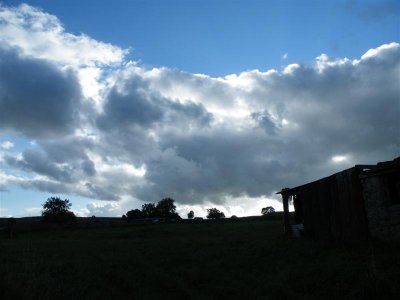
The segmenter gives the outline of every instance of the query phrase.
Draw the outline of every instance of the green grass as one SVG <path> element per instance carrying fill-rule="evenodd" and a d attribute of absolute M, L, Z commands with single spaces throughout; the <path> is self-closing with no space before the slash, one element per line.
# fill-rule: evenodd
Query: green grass
<path fill-rule="evenodd" d="M 286 239 L 282 235 L 282 222 L 270 220 L 229 223 L 217 223 L 134 225 L 115 227 L 44 231 L 15 234 L 12 239 L 0 237 L 0 299 L 7 299 L 396 299 L 400 291 L 400 243 L 385 243 L 374 240 L 373 247 L 363 245 L 355 246 L 336 245 L 318 241 Z"/>

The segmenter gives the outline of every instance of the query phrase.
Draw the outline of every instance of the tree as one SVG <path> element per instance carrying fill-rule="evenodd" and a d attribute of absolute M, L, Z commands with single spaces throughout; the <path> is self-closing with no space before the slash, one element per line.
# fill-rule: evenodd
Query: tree
<path fill-rule="evenodd" d="M 223 212 L 221 212 L 216 208 L 210 208 L 212 209 L 207 209 L 208 213 L 207 218 L 210 219 L 218 219 L 225 218 L 225 216 Z"/>
<path fill-rule="evenodd" d="M 267 215 L 272 214 L 276 211 L 275 210 L 272 206 L 267 206 L 269 207 L 262 208 L 261 212 L 263 216 L 264 214 L 264 216 Z"/>
<path fill-rule="evenodd" d="M 69 210 L 72 205 L 68 199 L 63 200 L 58 197 L 51 197 L 43 204 L 42 219 L 44 221 L 49 222 L 62 223 L 74 221 L 76 220 L 75 214 Z"/>
<path fill-rule="evenodd" d="M 188 219 L 193 219 L 194 217 L 194 212 L 192 211 L 190 211 L 187 216 L 188 216 Z"/>
<path fill-rule="evenodd" d="M 91 215 L 93 216 L 91 218 L 93 223 L 99 223 L 99 221 L 96 217 L 95 215 Z"/>
<path fill-rule="evenodd" d="M 166 218 L 179 218 L 180 220 L 180 217 L 176 211 L 175 200 L 171 198 L 164 198 L 157 203 L 156 210 L 156 215 L 157 217 Z"/>
<path fill-rule="evenodd" d="M 143 218 L 151 218 L 156 216 L 156 208 L 154 203 L 146 203 L 142 205 L 142 214 Z"/>
<path fill-rule="evenodd" d="M 139 219 L 143 218 L 143 212 L 138 209 L 133 209 L 135 210 L 131 210 L 126 213 L 126 218 L 127 216 L 128 220 L 132 220 Z"/>

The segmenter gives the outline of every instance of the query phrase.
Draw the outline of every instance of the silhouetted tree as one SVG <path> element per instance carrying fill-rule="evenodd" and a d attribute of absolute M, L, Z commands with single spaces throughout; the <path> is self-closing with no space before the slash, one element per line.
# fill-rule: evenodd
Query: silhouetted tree
<path fill-rule="evenodd" d="M 210 219 L 218 219 L 225 218 L 225 217 L 224 213 L 220 211 L 216 208 L 210 208 L 212 209 L 207 209 L 208 213 L 207 218 Z"/>
<path fill-rule="evenodd" d="M 130 220 L 140 219 L 144 217 L 142 211 L 141 211 L 138 209 L 133 209 L 135 210 L 131 210 L 126 213 L 126 219 L 127 217 L 129 221 Z"/>
<path fill-rule="evenodd" d="M 142 205 L 142 211 L 141 211 L 144 218 L 149 218 L 156 217 L 156 207 L 154 203 L 147 203 Z"/>
<path fill-rule="evenodd" d="M 176 218 L 180 219 L 180 217 L 176 211 L 175 200 L 171 198 L 164 198 L 157 203 L 156 208 L 156 217 L 167 218 Z"/>
<path fill-rule="evenodd" d="M 68 199 L 63 200 L 58 197 L 51 197 L 43 204 L 42 219 L 44 221 L 49 222 L 62 223 L 74 221 L 76 220 L 74 213 L 69 210 L 72 205 Z"/>
<path fill-rule="evenodd" d="M 267 206 L 269 207 L 262 208 L 261 212 L 263 216 L 264 214 L 264 216 L 267 215 L 272 214 L 276 211 L 275 210 L 272 206 Z"/>
<path fill-rule="evenodd" d="M 188 219 L 193 219 L 194 217 L 194 212 L 192 211 L 190 211 L 187 216 L 188 216 Z"/>

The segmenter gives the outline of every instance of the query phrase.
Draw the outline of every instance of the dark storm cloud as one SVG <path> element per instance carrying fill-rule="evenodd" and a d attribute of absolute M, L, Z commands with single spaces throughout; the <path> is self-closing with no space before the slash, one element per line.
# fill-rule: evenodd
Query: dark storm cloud
<path fill-rule="evenodd" d="M 273 120 L 273 119 L 269 113 L 265 111 L 261 112 L 255 112 L 251 113 L 251 118 L 257 122 L 261 128 L 262 128 L 269 134 L 275 134 L 275 131 L 276 125 Z"/>
<path fill-rule="evenodd" d="M 46 176 L 50 178 L 61 182 L 70 183 L 72 180 L 71 171 L 72 171 L 70 166 L 61 166 L 53 162 L 49 161 L 45 152 L 29 149 L 24 151 L 21 159 L 16 158 L 12 156 L 5 156 L 5 160 L 8 165 L 17 169 L 42 175 Z"/>
<path fill-rule="evenodd" d="M 117 87 L 114 87 L 110 92 L 107 97 L 106 103 L 104 107 L 104 114 L 99 117 L 98 124 L 100 128 L 109 129 L 115 128 L 115 127 L 127 129 L 137 126 L 144 127 L 150 126 L 154 123 L 160 120 L 163 116 L 164 112 L 160 106 L 158 99 L 153 97 L 153 95 L 149 94 L 148 90 L 142 88 L 141 82 L 137 83 L 133 82 L 128 85 L 127 89 L 122 92 L 118 91 Z"/>
<path fill-rule="evenodd" d="M 78 119 L 78 108 L 81 95 L 80 86 L 74 74 L 70 71 L 61 71 L 56 67 L 50 63 L 44 60 L 28 57 L 24 57 L 15 49 L 0 46 L 0 129 L 27 136 L 32 138 L 41 137 L 53 137 L 70 133 L 75 129 Z"/>
<path fill-rule="evenodd" d="M 85 175 L 90 176 L 94 176 L 96 173 L 96 171 L 94 163 L 90 160 L 83 160 L 81 164 L 81 168 L 83 171 Z"/>
<path fill-rule="evenodd" d="M 249 131 L 238 133 L 227 130 L 217 130 L 210 134 L 196 134 L 184 137 L 180 136 L 169 136 L 164 141 L 165 149 L 158 159 L 152 161 L 147 164 L 146 179 L 156 184 L 149 187 L 145 187 L 139 192 L 140 197 L 155 199 L 169 195 L 175 197 L 180 203 L 187 203 L 200 202 L 204 200 L 210 200 L 215 203 L 221 203 L 225 196 L 258 196 L 265 195 L 275 188 L 277 175 L 286 169 L 278 159 L 269 156 L 276 146 L 275 141 L 265 136 L 261 130 L 253 132 Z"/>
<path fill-rule="evenodd" d="M 72 162 L 77 165 L 85 165 L 86 169 L 90 169 L 91 163 L 90 159 L 87 155 L 87 151 L 94 149 L 95 145 L 94 141 L 89 137 L 83 137 L 71 136 L 60 139 L 44 140 L 39 142 L 38 146 L 45 152 L 48 159 L 50 161 L 61 164 L 66 163 L 70 164 Z"/>
<path fill-rule="evenodd" d="M 42 175 L 52 180 L 67 184 L 77 182 L 83 178 L 90 178 L 96 175 L 96 171 L 94 163 L 87 156 L 86 151 L 93 149 L 93 143 L 87 139 L 76 137 L 67 137 L 64 139 L 58 140 L 47 140 L 41 141 L 34 147 L 29 148 L 24 151 L 18 156 L 8 154 L 3 157 L 7 165 L 16 169 L 30 173 Z"/>
<path fill-rule="evenodd" d="M 26 189 L 33 189 L 48 193 L 57 194 L 67 194 L 74 193 L 74 189 L 62 182 L 51 181 L 39 179 L 35 179 L 37 180 L 25 180 L 19 183 L 19 185 Z"/>
<path fill-rule="evenodd" d="M 110 182 L 105 185 L 101 186 L 90 183 L 89 182 L 84 185 L 88 188 L 88 192 L 85 196 L 92 198 L 113 201 L 121 200 L 118 194 L 122 192 L 122 191 L 118 189 L 118 185 L 117 184 L 113 184 L 113 180 L 111 179 L 108 181 Z"/>
<path fill-rule="evenodd" d="M 183 103 L 165 97 L 150 87 L 148 81 L 136 75 L 131 75 L 118 81 L 107 95 L 102 113 L 97 117 L 96 122 L 99 132 L 99 139 L 98 150 L 102 155 L 118 157 L 119 161 L 137 164 L 142 164 L 159 155 L 160 151 L 158 142 L 159 136 L 163 135 L 170 131 L 186 132 L 190 130 L 200 130 L 204 127 L 209 127 L 212 121 L 212 116 L 203 105 L 187 101 Z"/>
<path fill-rule="evenodd" d="M 192 102 L 182 103 L 178 101 L 172 101 L 150 88 L 148 82 L 136 75 L 131 75 L 130 77 L 119 81 L 116 84 L 107 95 L 106 102 L 104 106 L 104 113 L 98 117 L 97 122 L 99 128 L 105 130 L 122 130 L 126 132 L 139 127 L 145 130 L 153 127 L 159 124 L 165 126 L 170 124 L 175 125 L 182 122 L 186 125 L 190 124 L 204 126 L 209 124 L 212 119 L 212 115 L 200 104 L 196 104 Z"/>

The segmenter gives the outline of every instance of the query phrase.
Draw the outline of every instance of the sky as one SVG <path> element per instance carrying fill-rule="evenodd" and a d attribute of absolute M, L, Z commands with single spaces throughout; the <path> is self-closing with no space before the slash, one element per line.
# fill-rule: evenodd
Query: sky
<path fill-rule="evenodd" d="M 285 187 L 293 187 L 359 164 L 374 164 L 380 161 L 391 160 L 400 155 L 400 1 L 74 1 L 2 1 L 0 8 L 0 217 L 40 215 L 42 205 L 48 197 L 57 196 L 70 199 L 73 211 L 79 216 L 119 216 L 146 203 L 170 197 L 176 200 L 178 213 L 183 217 L 192 209 L 197 216 L 206 216 L 206 208 L 217 207 L 228 216 L 258 215 L 266 205 L 282 211 L 280 200 L 275 193 Z"/>

